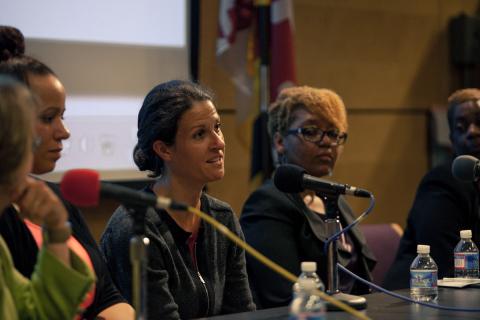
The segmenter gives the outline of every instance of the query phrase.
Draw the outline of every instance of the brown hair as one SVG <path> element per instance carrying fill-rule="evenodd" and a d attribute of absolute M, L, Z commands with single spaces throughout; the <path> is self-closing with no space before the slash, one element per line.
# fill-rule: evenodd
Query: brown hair
<path fill-rule="evenodd" d="M 449 96 L 448 101 L 448 106 L 447 115 L 450 131 L 452 131 L 454 126 L 454 113 L 457 106 L 465 102 L 470 101 L 475 101 L 480 100 L 480 90 L 475 88 L 468 88 L 462 89 L 456 91 Z"/>
<path fill-rule="evenodd" d="M 319 117 L 329 123 L 342 132 L 347 132 L 348 128 L 346 110 L 345 106 L 340 96 L 333 91 L 328 89 L 321 89 L 304 86 L 285 88 L 281 91 L 275 102 L 272 103 L 269 109 L 268 131 L 272 138 L 277 131 L 284 136 L 292 120 L 291 116 L 292 112 L 298 108 L 303 108 Z"/>
<path fill-rule="evenodd" d="M 0 157 L 1 161 L 0 166 L 0 186 L 9 186 L 12 182 L 12 174 L 14 173 L 28 153 L 31 152 L 33 135 L 33 112 L 35 104 L 32 96 L 26 87 L 10 78 L 0 77 Z"/>
<path fill-rule="evenodd" d="M 169 146 L 174 144 L 179 122 L 183 114 L 193 106 L 195 102 L 204 101 L 213 101 L 213 95 L 209 90 L 197 83 L 181 80 L 173 80 L 159 84 L 152 89 L 145 98 L 138 115 L 138 129 L 137 134 L 138 142 L 134 149 L 134 162 L 141 171 L 150 171 L 149 177 L 156 177 L 161 176 L 164 170 L 164 162 L 153 150 L 153 145 L 156 140 L 160 140 Z"/>

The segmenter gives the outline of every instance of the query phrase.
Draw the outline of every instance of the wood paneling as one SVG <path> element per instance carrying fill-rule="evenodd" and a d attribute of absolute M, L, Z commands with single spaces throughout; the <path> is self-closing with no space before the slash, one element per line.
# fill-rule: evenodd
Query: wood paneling
<path fill-rule="evenodd" d="M 345 146 L 344 150 L 338 161 L 332 179 L 370 190 L 376 198 L 376 204 L 367 222 L 372 223 L 396 222 L 403 225 L 420 179 L 427 170 L 427 136 L 425 131 L 426 123 L 426 115 L 421 113 L 399 115 L 395 114 L 354 114 L 349 117 L 350 127 L 349 141 Z M 368 200 L 347 198 L 357 213 L 361 213 L 368 205 Z"/>

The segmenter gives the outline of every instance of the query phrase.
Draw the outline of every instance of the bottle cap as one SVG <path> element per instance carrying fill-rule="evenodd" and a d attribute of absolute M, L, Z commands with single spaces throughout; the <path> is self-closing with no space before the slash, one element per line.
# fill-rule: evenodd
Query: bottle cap
<path fill-rule="evenodd" d="M 309 278 L 299 278 L 298 281 L 298 283 L 301 289 L 309 291 L 316 289 L 316 284 L 314 280 Z"/>
<path fill-rule="evenodd" d="M 301 271 L 304 272 L 316 272 L 317 268 L 317 266 L 316 262 L 306 261 L 301 263 Z"/>
<path fill-rule="evenodd" d="M 430 246 L 428 245 L 417 245 L 417 253 L 425 254 L 429 254 L 430 252 Z"/>
<path fill-rule="evenodd" d="M 470 230 L 461 230 L 460 233 L 460 237 L 463 239 L 471 239 L 472 237 L 472 231 Z"/>

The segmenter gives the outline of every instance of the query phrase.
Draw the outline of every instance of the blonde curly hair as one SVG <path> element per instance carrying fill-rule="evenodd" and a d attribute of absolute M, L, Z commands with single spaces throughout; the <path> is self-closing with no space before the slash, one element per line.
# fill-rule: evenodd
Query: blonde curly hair
<path fill-rule="evenodd" d="M 268 123 L 268 130 L 271 137 L 273 138 L 276 132 L 285 135 L 292 121 L 291 115 L 293 111 L 299 108 L 303 108 L 330 124 L 340 131 L 346 133 L 348 129 L 347 117 L 345 105 L 339 95 L 332 90 L 315 88 L 307 86 L 298 86 L 283 89 L 280 93 L 275 102 L 270 105 L 268 112 L 269 116 Z"/>

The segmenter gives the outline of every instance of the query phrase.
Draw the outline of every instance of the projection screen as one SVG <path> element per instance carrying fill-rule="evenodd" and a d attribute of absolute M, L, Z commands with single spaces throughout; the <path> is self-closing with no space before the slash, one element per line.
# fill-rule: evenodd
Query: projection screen
<path fill-rule="evenodd" d="M 137 0 L 133 1 L 93 0 L 74 1 L 54 0 L 35 1 L 29 0 L 3 1 L 0 13 L 0 24 L 15 26 L 23 32 L 26 38 L 26 53 L 40 60 L 53 69 L 66 88 L 67 94 L 65 121 L 72 135 L 65 143 L 62 157 L 57 163 L 56 171 L 46 177 L 50 180 L 59 180 L 63 171 L 73 168 L 92 168 L 100 171 L 102 179 L 115 180 L 141 179 L 146 175 L 138 171 L 133 162 L 132 153 L 136 140 L 136 126 L 137 114 L 144 96 L 154 85 L 169 79 L 189 79 L 188 42 L 188 6 L 186 0 Z"/>

